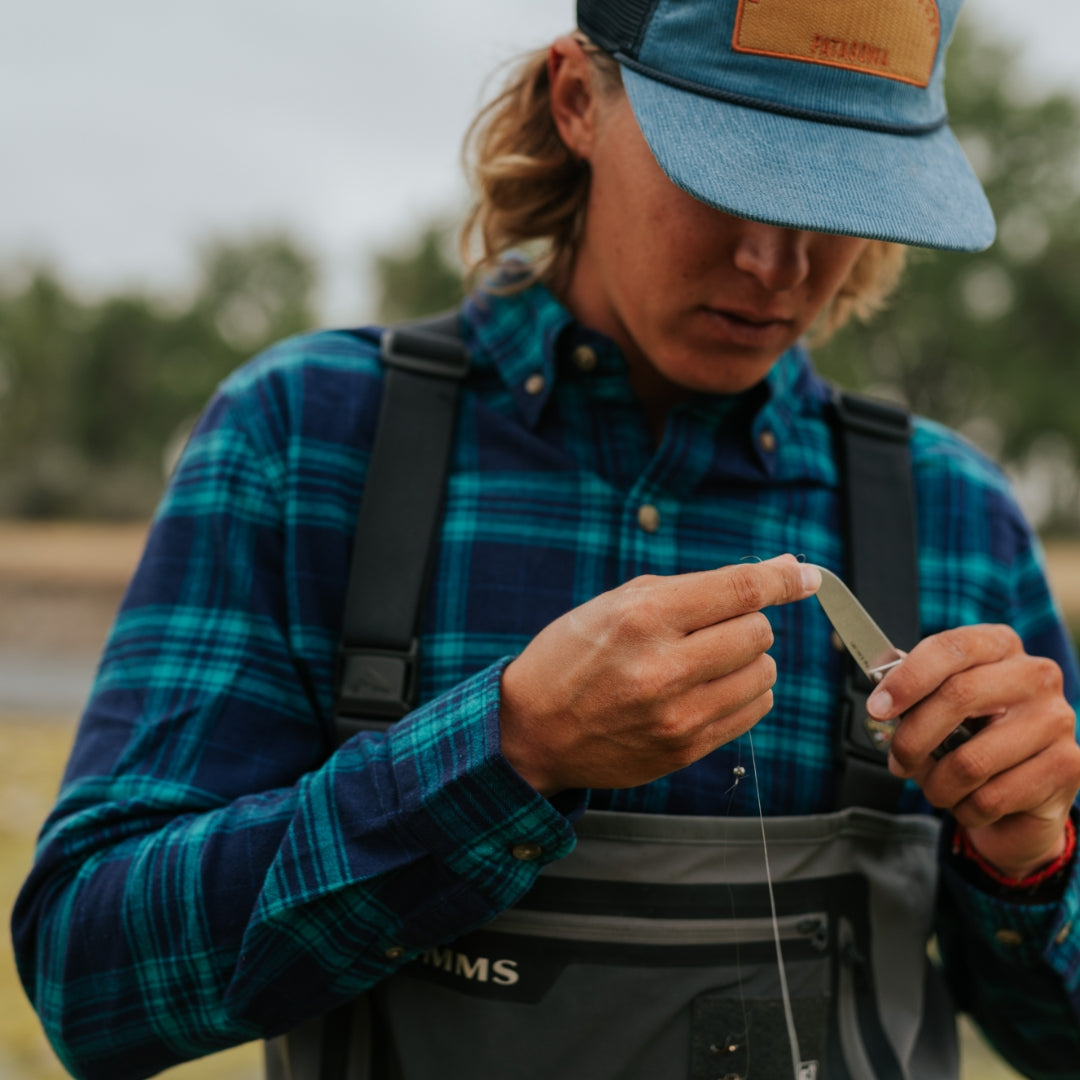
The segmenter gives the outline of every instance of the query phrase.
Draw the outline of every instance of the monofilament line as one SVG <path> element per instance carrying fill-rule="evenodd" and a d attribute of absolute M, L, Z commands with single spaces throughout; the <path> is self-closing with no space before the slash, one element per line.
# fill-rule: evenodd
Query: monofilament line
<path fill-rule="evenodd" d="M 771 909 L 774 939 L 786 1022 L 792 1059 L 794 1080 L 799 1080 L 801 1058 L 782 952 L 779 926 L 768 854 L 764 819 L 752 732 L 748 732 L 761 830 L 765 870 Z"/>

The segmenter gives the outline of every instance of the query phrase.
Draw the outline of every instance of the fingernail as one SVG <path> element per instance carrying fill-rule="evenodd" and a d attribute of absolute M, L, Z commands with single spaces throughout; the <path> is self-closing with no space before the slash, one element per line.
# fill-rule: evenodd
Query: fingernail
<path fill-rule="evenodd" d="M 821 573 L 816 566 L 809 564 L 803 564 L 800 569 L 801 581 L 805 590 L 813 592 L 820 588 L 822 581 Z"/>
<path fill-rule="evenodd" d="M 890 693 L 886 690 L 879 688 L 874 690 L 867 701 L 867 710 L 875 719 L 884 720 L 891 718 L 893 714 L 894 702 Z"/>

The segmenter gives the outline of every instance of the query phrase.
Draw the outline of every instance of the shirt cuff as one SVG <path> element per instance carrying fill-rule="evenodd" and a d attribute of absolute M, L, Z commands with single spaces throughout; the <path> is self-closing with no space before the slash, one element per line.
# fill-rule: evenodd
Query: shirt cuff
<path fill-rule="evenodd" d="M 535 791 L 501 754 L 499 715 L 501 675 L 511 658 L 505 658 L 418 709 L 389 729 L 388 748 L 404 825 L 423 848 L 437 856 L 449 870 L 481 892 L 494 910 L 505 910 L 527 892 L 543 867 L 570 854 L 577 840 L 570 821 L 580 814 L 585 796 L 555 804 Z"/>
<path fill-rule="evenodd" d="M 949 890 L 972 933 L 987 943 L 988 947 L 1005 963 L 1037 966 L 1048 964 L 1063 978 L 1068 989 L 1074 992 L 1080 985 L 1080 859 L 1074 859 L 1057 900 L 1048 903 L 1014 902 L 979 888 L 958 858 L 946 854 L 942 861 L 942 886 Z"/>

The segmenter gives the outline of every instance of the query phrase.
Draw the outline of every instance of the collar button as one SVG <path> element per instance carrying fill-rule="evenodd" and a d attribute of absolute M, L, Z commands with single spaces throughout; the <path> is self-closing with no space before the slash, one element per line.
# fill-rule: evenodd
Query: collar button
<path fill-rule="evenodd" d="M 573 362 L 577 369 L 583 373 L 591 373 L 596 369 L 598 362 L 598 357 L 595 349 L 587 345 L 579 345 L 573 351 L 572 356 Z"/>

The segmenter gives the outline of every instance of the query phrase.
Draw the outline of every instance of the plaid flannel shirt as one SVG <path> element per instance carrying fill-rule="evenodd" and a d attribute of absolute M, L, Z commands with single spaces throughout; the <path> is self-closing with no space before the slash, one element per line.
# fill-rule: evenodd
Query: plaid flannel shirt
<path fill-rule="evenodd" d="M 285 1031 L 305 1016 L 328 1009 L 515 903 L 545 865 L 571 851 L 580 806 L 680 814 L 756 814 L 752 783 L 731 790 L 732 769 L 749 758 L 744 737 L 681 772 L 633 790 L 587 792 L 571 807 L 539 797 L 499 754 L 499 678 L 504 665 L 560 613 L 638 574 L 675 574 L 791 551 L 839 571 L 843 562 L 836 470 L 825 412 L 830 392 L 799 347 L 784 355 L 761 386 L 732 398 L 698 396 L 674 409 L 659 447 L 628 385 L 624 361 L 611 341 L 583 327 L 541 286 L 513 298 L 473 298 L 463 320 L 473 359 L 456 434 L 445 514 L 422 640 L 422 706 L 383 735 L 361 734 L 328 756 L 326 736 L 350 547 L 381 391 L 376 333 L 324 332 L 286 341 L 230 376 L 203 415 L 167 492 L 109 640 L 59 796 L 14 915 L 19 972 L 64 1063 L 77 1076 L 122 1080 L 233 1044 Z M 1030 650 L 1062 664 L 1070 701 L 1080 696 L 1076 663 L 1044 580 L 1038 548 L 997 469 L 941 426 L 919 420 L 912 442 L 918 497 L 923 633 L 986 620 L 1012 624 Z M 1062 1076 L 1060 1062 L 1080 1062 L 1080 873 L 1075 867 L 1059 904 L 1003 903 L 944 868 L 939 936 L 962 1003 L 1031 1076 Z M 770 609 L 779 675 L 773 711 L 753 733 L 765 814 L 816 813 L 831 809 L 835 784 L 833 727 L 844 665 L 816 602 Z M 510 855 L 521 840 L 543 848 L 534 863 Z M 916 788 L 908 788 L 903 809 L 929 812 Z"/>

